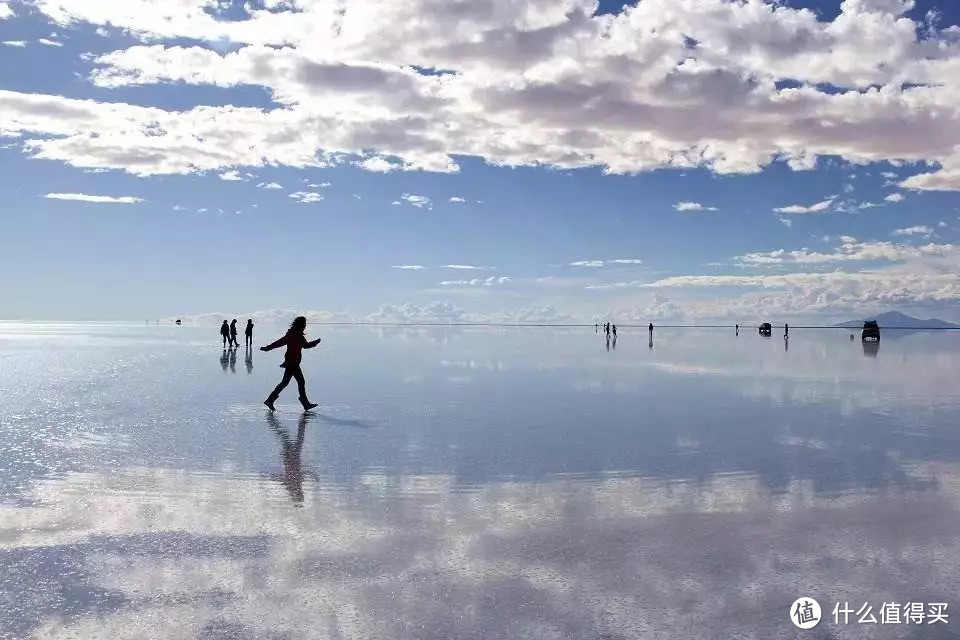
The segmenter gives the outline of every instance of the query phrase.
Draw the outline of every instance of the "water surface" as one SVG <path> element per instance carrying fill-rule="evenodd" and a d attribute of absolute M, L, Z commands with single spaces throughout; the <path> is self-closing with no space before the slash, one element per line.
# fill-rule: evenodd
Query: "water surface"
<path fill-rule="evenodd" d="M 658 329 L 651 346 L 646 330 L 623 331 L 614 346 L 590 329 L 356 328 L 311 327 L 325 342 L 305 355 L 304 369 L 316 412 L 303 414 L 290 387 L 272 417 L 260 403 L 282 374 L 280 353 L 223 353 L 215 327 L 0 322 L 0 638 L 362 638 L 369 639 L 666 638 L 955 638 L 960 619 L 960 386 L 960 334 L 918 333 L 885 336 L 876 353 L 841 331 L 793 331 L 790 342 L 723 330 Z M 830 611 L 837 602 L 871 605 L 946 602 L 957 618 L 946 625 L 834 625 Z M 817 629 L 803 633 L 789 623 L 787 608 L 800 595 L 818 599 L 825 619 Z M 257 346 L 280 335 L 281 328 L 258 327 Z"/>

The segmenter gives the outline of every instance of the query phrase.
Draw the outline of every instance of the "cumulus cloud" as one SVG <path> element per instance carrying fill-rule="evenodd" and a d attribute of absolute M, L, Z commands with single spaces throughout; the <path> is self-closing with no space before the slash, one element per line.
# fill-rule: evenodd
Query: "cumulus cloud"
<path fill-rule="evenodd" d="M 0 20 L 10 18 L 14 15 L 8 1 L 4 0 L 0 0 Z"/>
<path fill-rule="evenodd" d="M 431 200 L 424 196 L 406 193 L 401 196 L 401 200 L 417 208 L 432 208 Z"/>
<path fill-rule="evenodd" d="M 45 38 L 41 38 L 37 40 L 37 43 L 47 46 L 52 47 L 64 47 L 63 43 L 49 39 Z"/>
<path fill-rule="evenodd" d="M 315 192 L 299 191 L 288 194 L 288 197 L 293 199 L 303 204 L 315 203 L 324 200 L 324 196 L 322 194 Z"/>
<path fill-rule="evenodd" d="M 838 262 L 875 261 L 889 261 L 893 262 L 932 256 L 944 256 L 955 253 L 956 246 L 948 244 L 907 245 L 884 242 L 856 242 L 854 238 L 842 237 L 842 244 L 832 253 L 812 252 L 805 248 L 789 251 L 782 249 L 769 252 L 753 252 L 734 258 L 738 263 L 753 266 L 795 264 L 818 264 Z M 912 227 L 895 231 L 894 235 L 913 235 L 933 232 L 927 227 Z"/>
<path fill-rule="evenodd" d="M 465 203 L 467 199 L 458 196 L 454 196 L 449 198 L 449 202 L 454 203 Z"/>
<path fill-rule="evenodd" d="M 784 214 L 798 214 L 821 213 L 828 210 L 834 202 L 834 199 L 828 199 L 809 206 L 797 205 L 792 205 L 776 208 L 773 211 Z"/>
<path fill-rule="evenodd" d="M 44 197 L 50 199 L 76 201 L 92 203 L 131 204 L 140 203 L 144 201 L 142 198 L 127 196 L 111 196 L 93 195 L 77 193 L 47 193 Z"/>
<path fill-rule="evenodd" d="M 6 46 L 22 48 L 26 47 L 27 43 L 26 41 L 18 40 L 8 40 L 1 43 Z M 4 5 L 0 5 L 1 8 Z"/>
<path fill-rule="evenodd" d="M 679 212 L 697 211 L 717 211 L 717 207 L 707 206 L 697 202 L 686 201 L 684 202 L 679 202 L 672 206 Z"/>
<path fill-rule="evenodd" d="M 893 235 L 906 236 L 910 236 L 917 235 L 929 237 L 933 233 L 933 229 L 924 225 L 918 225 L 910 227 L 898 229 L 893 232 Z"/>
<path fill-rule="evenodd" d="M 220 179 L 226 181 L 242 181 L 246 179 L 238 173 L 236 170 L 232 170 L 227 172 L 221 173 L 219 176 Z"/>
<path fill-rule="evenodd" d="M 283 189 L 282 185 L 276 182 L 271 182 L 267 183 L 259 183 L 257 186 L 264 189 L 276 190 Z"/>
<path fill-rule="evenodd" d="M 84 0 L 37 0 L 31 5 L 58 24 L 117 28 L 148 42 L 92 58 L 90 80 L 103 87 L 168 83 L 265 87 L 277 105 L 269 109 L 200 106 L 182 111 L 18 92 L 0 93 L 5 129 L 23 137 L 25 154 L 88 168 L 118 168 L 137 175 L 225 170 L 232 166 L 288 166 L 302 168 L 357 161 L 366 170 L 458 171 L 456 156 L 477 157 L 497 166 L 599 167 L 609 173 L 632 173 L 657 169 L 703 167 L 719 173 L 752 173 L 780 159 L 796 170 L 812 169 L 820 156 L 834 155 L 859 164 L 877 161 L 929 162 L 939 169 L 905 180 L 905 189 L 960 189 L 960 109 L 956 95 L 960 50 L 954 30 L 907 18 L 900 3 L 889 0 L 845 0 L 833 20 L 820 20 L 814 12 L 764 0 L 644 0 L 613 15 L 594 15 L 596 3 L 586 0 L 536 1 L 489 0 L 476 6 L 420 0 L 385 5 L 377 0 L 247 4 L 237 19 L 223 20 L 207 0 L 180 0 L 175 13 L 153 0 L 107 3 Z M 199 46 L 168 46 L 183 41 L 232 42 L 230 52 Z"/>
<path fill-rule="evenodd" d="M 885 201 L 891 203 L 898 203 L 903 202 L 905 198 L 903 194 L 899 193 L 888 194 L 884 199 Z"/>

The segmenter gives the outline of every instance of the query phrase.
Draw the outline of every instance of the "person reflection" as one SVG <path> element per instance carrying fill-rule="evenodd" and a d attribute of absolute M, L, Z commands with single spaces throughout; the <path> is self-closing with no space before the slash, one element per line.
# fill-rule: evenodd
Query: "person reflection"
<path fill-rule="evenodd" d="M 232 347 L 229 351 L 229 367 L 232 373 L 236 373 L 236 369 L 237 349 Z"/>
<path fill-rule="evenodd" d="M 614 334 L 612 340 L 612 347 L 615 351 L 616 348 L 617 342 L 617 337 L 615 333 Z"/>
<path fill-rule="evenodd" d="M 605 342 L 607 351 L 610 351 L 611 345 L 611 338 L 609 334 L 609 332 L 606 336 L 606 340 Z"/>
<path fill-rule="evenodd" d="M 271 412 L 267 416 L 268 425 L 277 435 L 281 442 L 284 471 L 282 477 L 277 478 L 284 485 L 296 506 L 301 506 L 304 500 L 303 483 L 305 473 L 302 469 L 301 460 L 301 453 L 304 440 L 306 426 L 312 415 L 307 413 L 302 414 L 299 419 L 296 437 L 293 441 L 286 429 L 280 425 L 275 414 Z"/>
<path fill-rule="evenodd" d="M 648 344 L 648 348 L 652 350 L 654 345 L 653 340 L 653 334 L 651 331 L 649 334 Z"/>
<path fill-rule="evenodd" d="M 227 371 L 229 362 L 228 357 L 229 359 L 228 353 L 225 347 L 220 358 L 220 363 L 224 373 Z"/>
<path fill-rule="evenodd" d="M 245 364 L 248 375 L 252 373 L 253 365 L 253 354 L 252 347 L 247 347 L 245 354 Z"/>

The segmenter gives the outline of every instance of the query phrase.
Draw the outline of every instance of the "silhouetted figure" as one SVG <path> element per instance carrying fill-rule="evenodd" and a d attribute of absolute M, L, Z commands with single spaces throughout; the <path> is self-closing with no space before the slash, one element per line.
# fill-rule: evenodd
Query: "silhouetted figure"
<path fill-rule="evenodd" d="M 253 366 L 252 349 L 248 348 L 245 353 L 245 364 L 248 375 L 252 373 Z"/>
<path fill-rule="evenodd" d="M 223 345 L 225 349 L 230 339 L 230 329 L 228 324 L 225 319 L 222 324 L 220 329 L 220 333 L 223 339 Z"/>
<path fill-rule="evenodd" d="M 784 327 L 785 329 L 784 338 L 787 339 L 788 339 L 789 335 L 789 326 L 786 322 Z"/>
<path fill-rule="evenodd" d="M 284 473 L 280 480 L 290 495 L 295 504 L 300 505 L 304 501 L 303 482 L 305 474 L 302 469 L 301 456 L 305 433 L 305 428 L 310 418 L 310 414 L 303 413 L 298 422 L 298 427 L 295 440 L 291 440 L 289 434 L 280 424 L 273 413 L 267 415 L 268 425 L 277 435 L 281 442 Z"/>
<path fill-rule="evenodd" d="M 182 324 L 182 323 L 181 319 L 177 319 L 175 323 L 178 326 Z"/>
<path fill-rule="evenodd" d="M 595 333 L 598 333 L 599 331 L 599 323 L 595 323 Z"/>
<path fill-rule="evenodd" d="M 654 327 L 652 323 L 649 323 L 648 328 L 648 332 L 652 334 L 654 330 Z"/>
<path fill-rule="evenodd" d="M 253 330 L 254 324 L 252 319 L 248 319 L 244 332 L 245 336 L 245 343 L 248 348 L 252 348 L 252 344 Z"/>
<path fill-rule="evenodd" d="M 233 319 L 230 324 L 229 328 L 230 334 L 230 343 L 238 348 L 239 344 L 237 338 L 238 333 L 237 326 L 237 319 Z"/>
<path fill-rule="evenodd" d="M 268 351 L 286 345 L 285 359 L 282 366 L 285 370 L 282 380 L 263 403 L 271 410 L 275 410 L 274 403 L 282 391 L 289 383 L 291 379 L 296 379 L 299 393 L 299 399 L 305 411 L 318 406 L 308 400 L 305 388 L 305 381 L 300 366 L 302 355 L 302 349 L 312 349 L 321 342 L 320 338 L 313 341 L 308 341 L 304 334 L 307 322 L 305 317 L 299 315 L 292 323 L 285 336 L 265 347 L 261 347 L 261 351 Z"/>
<path fill-rule="evenodd" d="M 220 364 L 225 374 L 228 367 L 229 362 L 227 349 L 225 348 L 222 354 L 220 360 Z"/>
<path fill-rule="evenodd" d="M 736 336 L 739 336 L 739 324 L 736 324 L 735 326 Z"/>
<path fill-rule="evenodd" d="M 617 329 L 615 324 L 613 325 L 612 326 L 612 334 L 615 342 L 617 335 Z"/>
<path fill-rule="evenodd" d="M 232 348 L 228 350 L 229 358 L 229 366 L 232 373 L 236 373 L 236 368 L 237 348 Z"/>

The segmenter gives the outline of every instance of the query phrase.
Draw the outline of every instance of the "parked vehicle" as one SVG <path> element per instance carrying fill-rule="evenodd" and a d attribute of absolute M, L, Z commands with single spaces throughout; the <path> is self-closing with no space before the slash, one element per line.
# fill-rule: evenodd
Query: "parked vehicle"
<path fill-rule="evenodd" d="M 759 330 L 759 335 L 767 337 L 771 336 L 772 330 L 772 325 L 765 322 L 760 325 Z"/>
<path fill-rule="evenodd" d="M 880 339 L 880 329 L 878 323 L 875 321 L 865 321 L 863 327 L 861 337 L 862 341 L 867 342 L 878 342 Z"/>

